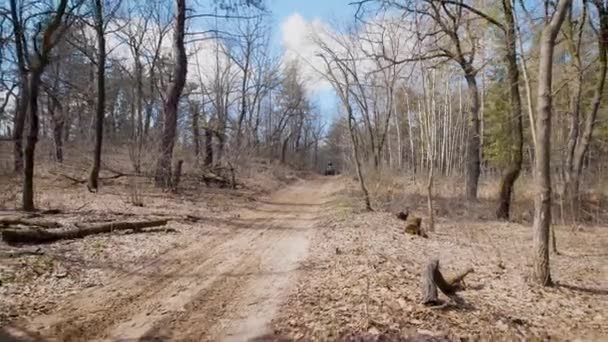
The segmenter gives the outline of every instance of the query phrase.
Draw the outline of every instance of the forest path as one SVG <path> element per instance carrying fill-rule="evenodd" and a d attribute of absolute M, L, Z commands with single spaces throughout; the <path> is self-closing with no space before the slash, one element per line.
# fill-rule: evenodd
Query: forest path
<path fill-rule="evenodd" d="M 255 209 L 241 210 L 235 219 L 217 228 L 217 234 L 204 236 L 182 249 L 175 249 L 132 273 L 118 278 L 106 286 L 83 291 L 54 313 L 33 319 L 22 328 L 9 328 L 10 335 L 21 336 L 18 341 L 148 341 L 169 340 L 192 341 L 245 341 L 267 333 L 268 326 L 297 278 L 300 263 L 307 258 L 309 239 L 333 195 L 340 187 L 340 183 L 330 178 L 315 178 L 297 183 L 277 192 Z"/>

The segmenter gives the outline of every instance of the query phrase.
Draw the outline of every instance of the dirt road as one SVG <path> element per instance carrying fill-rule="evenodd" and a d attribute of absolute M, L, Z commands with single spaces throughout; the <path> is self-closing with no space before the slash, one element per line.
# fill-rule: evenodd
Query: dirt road
<path fill-rule="evenodd" d="M 131 341 L 135 340 L 226 341 L 245 341 L 268 332 L 268 324 L 276 314 L 280 304 L 297 278 L 299 265 L 307 257 L 309 238 L 325 208 L 325 204 L 337 187 L 336 183 L 324 178 L 307 181 L 301 181 L 277 193 L 254 210 L 243 210 L 230 222 L 217 228 L 217 234 L 202 236 L 185 248 L 173 250 L 129 275 L 115 279 L 111 284 L 100 288 L 92 288 L 79 294 L 53 314 L 36 318 L 20 327 L 12 327 L 7 331 L 23 340 L 68 341 Z"/>

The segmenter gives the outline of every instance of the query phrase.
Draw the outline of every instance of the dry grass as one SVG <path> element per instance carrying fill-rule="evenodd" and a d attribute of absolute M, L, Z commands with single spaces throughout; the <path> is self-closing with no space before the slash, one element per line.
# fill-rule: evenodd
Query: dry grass
<path fill-rule="evenodd" d="M 499 186 L 499 178 L 484 175 L 480 180 L 478 191 L 478 199 L 474 201 L 468 201 L 464 199 L 464 177 L 436 177 L 433 190 L 436 215 L 450 218 L 463 219 L 494 220 Z M 382 175 L 371 174 L 368 180 L 374 206 L 381 211 L 397 212 L 407 208 L 415 211 L 422 215 L 426 214 L 427 178 L 423 174 L 416 177 L 386 172 Z M 582 221 L 575 225 L 568 213 L 568 208 L 562 208 L 560 193 L 554 193 L 553 206 L 553 220 L 555 224 L 574 226 L 581 224 L 603 225 L 608 224 L 608 187 L 606 180 L 599 179 L 595 186 L 585 185 L 581 196 L 582 216 Z M 533 181 L 530 175 L 522 175 L 515 185 L 514 196 L 511 213 L 511 221 L 523 224 L 530 224 L 533 218 L 534 202 L 534 188 Z M 556 179 L 554 188 L 559 189 L 560 185 Z"/>

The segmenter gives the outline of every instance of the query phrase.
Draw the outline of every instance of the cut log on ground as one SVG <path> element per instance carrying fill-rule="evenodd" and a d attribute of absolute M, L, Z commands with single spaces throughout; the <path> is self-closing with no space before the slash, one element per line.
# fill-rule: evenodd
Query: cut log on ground
<path fill-rule="evenodd" d="M 0 227 L 5 226 L 3 227 L 18 225 L 29 226 L 47 228 L 59 228 L 63 226 L 60 223 L 52 221 L 36 220 L 29 219 L 16 217 L 6 217 L 4 218 L 0 218 Z"/>
<path fill-rule="evenodd" d="M 168 220 L 154 220 L 152 221 L 124 222 L 116 222 L 97 224 L 89 224 L 66 230 L 51 231 L 42 229 L 12 229 L 2 231 L 2 240 L 10 244 L 14 244 L 18 243 L 25 244 L 30 244 L 47 243 L 65 239 L 76 239 L 91 235 L 105 233 L 120 230 L 134 230 L 136 231 L 141 229 L 166 225 Z"/>
<path fill-rule="evenodd" d="M 422 303 L 426 305 L 437 305 L 441 303 L 438 297 L 438 293 L 437 288 L 439 288 L 443 293 L 449 297 L 452 297 L 458 291 L 463 290 L 463 281 L 467 274 L 474 272 L 472 268 L 467 269 L 467 270 L 452 277 L 449 277 L 447 281 L 440 271 L 439 266 L 439 259 L 432 259 L 427 265 L 422 275 Z"/>

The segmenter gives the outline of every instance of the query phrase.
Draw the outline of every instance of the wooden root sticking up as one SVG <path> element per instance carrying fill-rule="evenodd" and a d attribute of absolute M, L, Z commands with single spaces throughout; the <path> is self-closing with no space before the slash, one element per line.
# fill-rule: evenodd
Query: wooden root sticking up
<path fill-rule="evenodd" d="M 439 259 L 432 259 L 427 265 L 422 275 L 422 303 L 426 305 L 435 305 L 440 304 L 437 288 L 446 295 L 450 297 L 464 288 L 463 283 L 465 276 L 474 271 L 472 267 L 461 273 L 449 278 L 446 280 L 440 271 L 439 266 Z"/>

